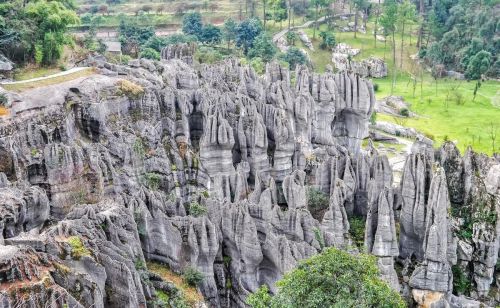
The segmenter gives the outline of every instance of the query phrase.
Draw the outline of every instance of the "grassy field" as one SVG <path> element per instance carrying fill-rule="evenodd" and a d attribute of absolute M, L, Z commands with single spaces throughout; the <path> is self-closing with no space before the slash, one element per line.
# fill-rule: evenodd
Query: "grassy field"
<path fill-rule="evenodd" d="M 61 72 L 61 69 L 56 67 L 45 67 L 31 66 L 27 66 L 29 67 L 20 68 L 14 71 L 14 80 L 16 81 L 20 81 L 43 77 L 47 76 Z"/>
<path fill-rule="evenodd" d="M 496 81 L 483 82 L 474 101 L 473 96 L 475 82 L 471 82 L 446 79 L 440 79 L 436 82 L 427 71 L 421 71 L 420 66 L 409 57 L 417 53 L 415 32 L 410 42 L 410 36 L 406 33 L 403 48 L 403 54 L 401 58 L 401 35 L 396 35 L 396 50 L 397 76 L 392 95 L 401 96 L 410 104 L 410 109 L 419 115 L 418 117 L 403 119 L 378 114 L 377 119 L 392 122 L 409 127 L 413 127 L 434 139 L 436 147 L 440 145 L 444 140 L 451 140 L 455 142 L 460 150 L 464 151 L 469 144 L 473 149 L 490 155 L 500 149 L 500 136 L 496 141 L 494 150 L 492 136 L 500 133 L 500 108 L 494 106 L 493 102 L 499 100 L 500 92 L 500 83 Z M 362 50 L 353 60 L 359 60 L 374 56 L 385 59 L 389 70 L 389 77 L 372 80 L 378 85 L 377 100 L 392 94 L 391 88 L 394 64 L 392 58 L 391 43 L 388 39 L 387 46 L 382 42 L 377 42 L 376 48 L 372 32 L 374 24 L 369 22 L 367 34 L 358 33 L 355 40 L 353 32 L 335 32 L 337 43 L 342 42 Z M 323 72 L 327 64 L 331 64 L 331 52 L 319 49 L 320 39 L 316 38 L 313 42 L 316 51 L 309 53 L 317 71 Z M 304 30 L 312 40 L 313 28 Z M 326 30 L 326 25 L 322 25 L 319 31 Z M 298 47 L 304 47 L 299 42 Z M 413 26 L 413 33 L 417 27 Z"/>

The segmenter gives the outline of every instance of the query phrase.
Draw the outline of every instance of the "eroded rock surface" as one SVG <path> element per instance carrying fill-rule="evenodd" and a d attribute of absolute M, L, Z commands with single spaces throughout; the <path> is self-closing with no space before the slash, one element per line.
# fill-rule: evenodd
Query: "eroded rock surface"
<path fill-rule="evenodd" d="M 0 121 L 0 307 L 12 307 L 25 298 L 17 291 L 22 287 L 35 297 L 34 306 L 56 301 L 58 306 L 132 307 L 153 306 L 160 290 L 171 290 L 170 285 L 148 271 L 144 261 L 164 263 L 177 274 L 192 266 L 205 277 L 198 287 L 210 307 L 243 307 L 246 296 L 265 283 L 275 292 L 274 283 L 301 260 L 318 253 L 323 245 L 353 249 L 349 218 L 355 216 L 366 218 L 365 247 L 378 258 L 382 277 L 398 290 L 402 274 L 395 270 L 395 258 L 416 259 L 423 264 L 414 271 L 409 285 L 420 290 L 444 293 L 444 301 L 461 300 L 452 296 L 451 268 L 455 263 L 470 269 L 472 297 L 495 301 L 487 295 L 494 278 L 498 251 L 498 161 L 468 151 L 463 158 L 447 144 L 437 153 L 424 144 L 416 144 L 405 169 L 401 187 L 393 187 L 392 171 L 386 158 L 371 148 L 361 149 L 361 141 L 368 136 L 368 120 L 376 103 L 371 82 L 350 73 L 316 74 L 301 66 L 293 73 L 275 63 L 269 64 L 263 77 L 232 59 L 213 65 L 192 66 L 187 47 L 164 50 L 162 63 L 136 59 L 127 65 L 114 65 L 97 58 L 92 61 L 102 74 L 25 93 L 12 105 L 13 115 Z M 313 186 L 329 199 L 323 208 L 313 210 L 307 194 Z M 469 221 L 449 214 L 472 208 Z M 471 237 L 460 238 L 459 232 L 471 227 Z M 422 270 L 437 275 L 420 277 Z M 434 176 L 434 162 L 442 165 Z M 58 94 L 48 99 L 47 92 Z"/>

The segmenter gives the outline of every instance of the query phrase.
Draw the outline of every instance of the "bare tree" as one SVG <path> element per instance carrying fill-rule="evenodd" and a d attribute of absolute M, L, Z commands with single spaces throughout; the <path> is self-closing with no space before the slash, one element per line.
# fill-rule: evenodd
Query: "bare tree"
<path fill-rule="evenodd" d="M 492 143 L 492 153 L 495 153 L 496 146 L 495 145 L 497 134 L 497 132 L 498 128 L 496 123 L 490 122 L 489 130 L 488 133 Z"/>

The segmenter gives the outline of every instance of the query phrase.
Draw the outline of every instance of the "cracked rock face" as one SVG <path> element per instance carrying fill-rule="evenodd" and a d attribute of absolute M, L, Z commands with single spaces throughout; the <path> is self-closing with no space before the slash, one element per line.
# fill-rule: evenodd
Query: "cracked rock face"
<path fill-rule="evenodd" d="M 26 298 L 18 290 L 32 294 L 33 308 L 56 300 L 58 306 L 133 307 L 153 306 L 159 290 L 172 290 L 170 282 L 162 281 L 146 268 L 145 261 L 160 262 L 179 274 L 190 266 L 203 274 L 203 281 L 198 285 L 207 305 L 217 307 L 243 307 L 247 295 L 265 283 L 275 292 L 274 283 L 301 260 L 320 252 L 323 246 L 352 247 L 349 218 L 355 215 L 366 218 L 365 245 L 377 258 L 382 277 L 398 290 L 401 280 L 394 268 L 395 258 L 416 258 L 424 263 L 413 273 L 410 285 L 421 290 L 451 293 L 451 266 L 457 262 L 464 262 L 474 280 L 473 290 L 480 296 L 485 294 L 494 278 L 498 249 L 497 223 L 492 218 L 472 220 L 472 238 L 463 238 L 458 253 L 454 218 L 448 216 L 449 200 L 464 201 L 458 206 L 496 217 L 498 205 L 498 162 L 471 152 L 463 158 L 445 146 L 435 158 L 432 150 L 418 145 L 406 164 L 401 187 L 393 187 L 392 173 L 387 159 L 373 149 L 361 150 L 361 142 L 368 134 L 368 122 L 375 103 L 372 83 L 356 75 L 346 73 L 317 75 L 301 66 L 293 73 L 275 63 L 268 64 L 264 77 L 233 59 L 213 65 L 191 66 L 188 46 L 163 50 L 163 61 L 135 60 L 125 66 L 107 63 L 102 59 L 91 59 L 101 74 L 23 93 L 13 105 L 11 115 L 0 120 L 0 307 L 13 307 Z M 311 188 L 326 196 L 326 202 L 316 209 L 308 196 Z M 433 176 L 433 162 L 441 163 L 443 167 Z M 463 166 L 462 172 L 453 166 Z M 397 225 L 401 228 L 398 240 Z"/>

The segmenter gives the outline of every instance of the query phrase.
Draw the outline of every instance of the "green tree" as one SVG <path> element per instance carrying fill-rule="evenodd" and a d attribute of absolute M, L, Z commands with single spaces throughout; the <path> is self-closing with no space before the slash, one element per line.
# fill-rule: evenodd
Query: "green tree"
<path fill-rule="evenodd" d="M 252 48 L 248 52 L 249 58 L 253 58 L 257 57 L 261 58 L 264 62 L 268 62 L 272 60 L 277 53 L 277 49 L 271 38 L 264 32 L 257 36 L 254 41 Z"/>
<path fill-rule="evenodd" d="M 266 12 L 268 0 L 261 0 L 263 7 L 263 25 L 265 31 L 266 28 L 267 14 Z"/>
<path fill-rule="evenodd" d="M 231 18 L 229 18 L 224 22 L 223 31 L 223 37 L 227 44 L 229 50 L 231 42 L 235 40 L 236 38 L 237 32 L 236 32 L 238 24 Z"/>
<path fill-rule="evenodd" d="M 393 79 L 391 85 L 391 94 L 393 93 L 396 77 L 397 68 L 396 61 L 396 56 L 395 35 L 397 19 L 397 13 L 398 9 L 397 4 L 395 0 L 388 0 L 384 2 L 384 8 L 382 16 L 380 18 L 380 23 L 384 28 L 384 32 L 392 34 L 392 43 L 393 65 Z"/>
<path fill-rule="evenodd" d="M 401 43 L 400 54 L 401 52 L 400 61 L 400 68 L 402 68 L 403 62 L 404 39 L 405 33 L 405 25 L 409 22 L 415 21 L 416 17 L 416 10 L 415 5 L 408 0 L 404 0 L 398 7 L 398 14 L 397 18 L 401 31 Z M 410 34 L 411 36 L 411 31 Z"/>
<path fill-rule="evenodd" d="M 273 10 L 273 20 L 280 23 L 280 30 L 282 27 L 282 21 L 286 20 L 288 17 L 288 12 L 286 0 L 273 0 L 273 6 L 272 4 Z"/>
<path fill-rule="evenodd" d="M 67 33 L 67 29 L 68 25 L 79 23 L 79 18 L 73 10 L 65 6 L 64 1 L 52 1 L 40 0 L 35 2 L 31 2 L 26 5 L 25 12 L 27 18 L 35 25 L 34 30 L 34 39 L 31 43 L 38 47 L 38 52 L 42 54 L 42 58 L 41 63 L 49 65 L 55 63 L 61 56 L 64 45 L 72 43 L 72 39 Z M 72 4 L 68 2 L 68 7 Z"/>
<path fill-rule="evenodd" d="M 247 298 L 247 303 L 253 307 L 291 308 L 350 307 L 406 307 L 405 303 L 398 292 L 391 289 L 385 282 L 380 279 L 375 256 L 364 254 L 352 255 L 347 252 L 334 248 L 327 248 L 322 253 L 300 262 L 297 268 L 286 274 L 281 280 L 276 283 L 277 293 L 272 297 L 268 292 L 265 285 Z"/>
<path fill-rule="evenodd" d="M 141 50 L 140 54 L 140 58 L 144 58 L 154 60 L 160 60 L 160 53 L 156 50 L 152 48 L 145 48 Z"/>
<path fill-rule="evenodd" d="M 162 52 L 160 51 L 167 45 L 166 40 L 166 38 L 153 35 L 144 43 L 142 47 L 145 48 L 149 48 L 154 50 L 158 52 Z"/>
<path fill-rule="evenodd" d="M 187 13 L 183 18 L 183 23 L 182 30 L 184 34 L 189 35 L 193 35 L 199 38 L 200 37 L 203 26 L 201 14 L 197 12 Z"/>
<path fill-rule="evenodd" d="M 331 32 L 322 31 L 319 35 L 322 39 L 322 41 L 320 44 L 320 48 L 325 49 L 331 49 L 335 47 L 336 43 L 335 35 Z"/>
<path fill-rule="evenodd" d="M 480 79 L 482 75 L 486 73 L 489 69 L 491 65 L 491 54 L 486 51 L 482 50 L 472 57 L 469 62 L 467 68 L 465 72 L 465 77 L 469 80 L 476 80 Z"/>
<path fill-rule="evenodd" d="M 287 52 L 284 54 L 283 59 L 285 62 L 289 63 L 290 67 L 290 69 L 295 69 L 296 65 L 301 65 L 306 63 L 307 61 L 307 57 L 299 48 L 291 46 L 293 47 L 288 48 Z"/>
<path fill-rule="evenodd" d="M 248 52 L 248 51 L 253 45 L 255 39 L 262 31 L 262 26 L 259 20 L 254 18 L 245 20 L 239 24 L 237 28 L 236 43 L 237 46 L 243 49 L 245 56 Z"/>
<path fill-rule="evenodd" d="M 315 22 L 313 30 L 313 39 L 317 38 L 316 37 L 316 30 L 320 29 L 319 28 L 319 19 L 320 17 L 319 10 L 330 2 L 329 0 L 311 0 L 311 4 L 315 9 Z"/>
<path fill-rule="evenodd" d="M 213 44 L 218 44 L 221 42 L 222 38 L 222 34 L 221 29 L 211 24 L 205 25 L 202 29 L 201 35 L 199 37 L 200 41 L 206 44 L 215 45 Z"/>
<path fill-rule="evenodd" d="M 118 31 L 119 31 L 119 39 L 123 46 L 123 50 L 127 53 L 137 55 L 141 47 L 147 43 L 155 34 L 154 28 L 149 26 L 141 26 L 136 23 L 127 22 L 122 18 Z"/>
<path fill-rule="evenodd" d="M 286 34 L 286 39 L 288 44 L 294 46 L 296 42 L 299 38 L 297 33 L 294 31 L 288 31 Z"/>
<path fill-rule="evenodd" d="M 354 8 L 354 13 L 355 17 L 354 24 L 354 38 L 356 38 L 358 23 L 358 19 L 359 11 L 365 10 L 366 9 L 368 5 L 368 1 L 366 0 L 352 0 L 352 4 Z"/>

